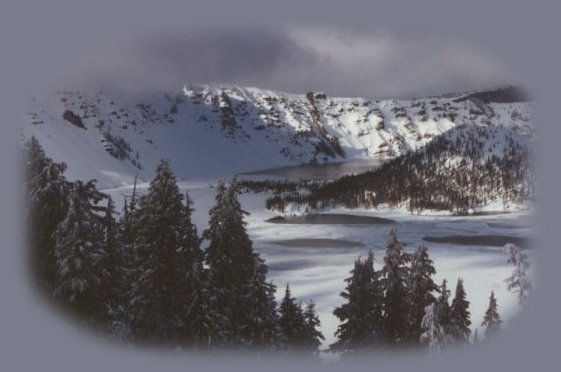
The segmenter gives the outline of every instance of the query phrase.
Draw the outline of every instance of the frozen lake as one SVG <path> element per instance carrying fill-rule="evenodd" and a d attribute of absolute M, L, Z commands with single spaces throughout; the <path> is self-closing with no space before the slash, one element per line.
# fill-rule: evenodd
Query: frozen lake
<path fill-rule="evenodd" d="M 335 209 L 328 212 L 366 216 L 374 216 L 394 220 L 394 224 L 301 224 L 271 223 L 265 221 L 279 215 L 264 209 L 266 194 L 244 194 L 240 198 L 243 208 L 251 214 L 247 218 L 249 235 L 253 241 L 255 250 L 262 255 L 269 267 L 269 278 L 277 287 L 278 300 L 283 296 L 283 288 L 289 282 L 295 296 L 304 301 L 311 299 L 315 301 L 322 325 L 322 331 L 326 339 L 324 347 L 333 342 L 338 320 L 332 313 L 333 309 L 343 302 L 339 294 L 345 287 L 344 279 L 348 277 L 357 257 L 366 255 L 370 249 L 374 252 L 376 269 L 380 269 L 383 261 L 386 239 L 392 226 L 398 227 L 398 238 L 405 243 L 405 252 L 411 252 L 420 244 L 426 245 L 437 270 L 435 281 L 439 284 L 446 277 L 453 294 L 458 276 L 463 278 L 471 313 L 472 329 L 480 326 L 491 290 L 495 291 L 500 313 L 507 327 L 509 318 L 518 310 L 517 297 L 506 290 L 504 279 L 511 274 L 512 269 L 500 247 L 494 246 L 429 242 L 423 241 L 423 236 L 485 235 L 513 236 L 523 238 L 532 236 L 528 213 L 522 212 L 508 214 L 461 217 L 417 216 L 395 211 L 375 211 Z M 212 182 L 181 182 L 180 187 L 189 193 L 194 202 L 194 221 L 201 233 L 207 226 L 209 209 L 214 203 L 215 189 Z M 121 203 L 123 194 L 130 194 L 131 188 L 122 187 L 105 191 L 111 194 L 117 202 Z M 535 266 L 536 252 L 530 249 L 528 253 L 533 268 Z M 318 243 L 318 239 L 332 240 L 326 247 Z M 331 243 L 351 241 L 359 244 L 343 244 L 339 247 Z M 280 245 L 274 241 L 291 241 L 299 243 Z M 140 193 L 144 192 L 146 185 L 139 185 Z M 300 243 L 310 242 L 309 246 Z"/>
<path fill-rule="evenodd" d="M 362 173 L 374 169 L 382 164 L 384 160 L 378 159 L 358 160 L 340 162 L 336 162 L 321 164 L 310 164 L 279 167 L 266 169 L 243 173 L 239 176 L 271 176 L 285 178 L 309 180 L 335 179 L 347 175 Z"/>

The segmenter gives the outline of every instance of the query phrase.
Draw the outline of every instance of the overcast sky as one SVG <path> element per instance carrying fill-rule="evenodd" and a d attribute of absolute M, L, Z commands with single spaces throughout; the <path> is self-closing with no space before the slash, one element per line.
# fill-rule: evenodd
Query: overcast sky
<path fill-rule="evenodd" d="M 93 86 L 110 86 L 132 92 L 141 92 L 154 89 L 178 89 L 185 84 L 236 84 L 299 93 L 315 90 L 324 91 L 332 96 L 364 96 L 376 98 L 424 96 L 488 87 L 509 83 L 517 83 L 500 60 L 456 40 L 413 33 L 394 33 L 382 31 L 364 33 L 336 28 L 295 26 L 270 30 L 259 29 L 159 34 L 122 40 L 102 50 L 96 50 L 70 76 L 73 82 Z"/>

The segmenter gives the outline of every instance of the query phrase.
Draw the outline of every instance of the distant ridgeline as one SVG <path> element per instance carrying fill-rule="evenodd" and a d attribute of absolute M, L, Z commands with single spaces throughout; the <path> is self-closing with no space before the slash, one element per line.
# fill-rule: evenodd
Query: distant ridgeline
<path fill-rule="evenodd" d="M 518 89 L 510 87 L 407 100 L 332 97 L 322 92 L 294 94 L 234 86 L 186 86 L 184 90 L 164 92 L 148 90 L 141 95 L 110 90 L 65 91 L 42 94 L 28 102 L 25 124 L 22 128 L 24 139 L 38 138 L 48 156 L 68 165 L 67 174 L 71 179 L 97 179 L 99 187 L 110 188 L 122 185 L 124 178 L 131 182 L 136 174 L 140 180 L 148 181 L 161 159 L 169 159 L 180 179 L 220 179 L 235 174 L 276 167 L 376 159 L 389 160 L 419 149 L 451 129 L 462 125 L 510 128 L 523 135 L 532 136 L 536 127 L 535 105 Z M 203 158 L 205 166 L 200 166 Z"/>
<path fill-rule="evenodd" d="M 284 211 L 289 203 L 317 208 L 329 206 L 344 206 L 348 208 L 372 208 L 382 204 L 393 207 L 405 205 L 409 211 L 419 211 L 424 209 L 447 210 L 460 213 L 472 208 L 480 207 L 493 203 L 522 203 L 533 198 L 534 173 L 529 143 L 530 139 L 509 128 L 480 126 L 459 126 L 439 136 L 422 148 L 391 160 L 375 170 L 356 175 L 346 176 L 332 182 L 309 184 L 303 193 L 294 192 L 275 195 L 268 199 L 267 208 Z"/>

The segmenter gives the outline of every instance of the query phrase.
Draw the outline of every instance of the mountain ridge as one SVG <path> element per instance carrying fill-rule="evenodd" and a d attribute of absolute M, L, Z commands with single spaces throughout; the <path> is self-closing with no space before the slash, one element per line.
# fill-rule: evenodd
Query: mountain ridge
<path fill-rule="evenodd" d="M 391 159 L 424 146 L 437 136 L 457 126 L 468 125 L 512 128 L 525 136 L 532 137 L 536 127 L 533 103 L 528 101 L 502 103 L 486 102 L 471 92 L 448 97 L 401 100 L 373 100 L 359 97 L 353 98 L 331 97 L 322 92 L 295 94 L 237 86 L 185 86 L 182 91 L 173 93 L 159 92 L 148 93 L 139 101 L 131 101 L 109 92 L 60 91 L 39 96 L 30 101 L 22 130 L 24 139 L 35 135 L 55 160 L 68 162 L 70 178 L 97 178 L 102 186 L 110 187 L 129 183 L 135 175 L 147 180 L 160 158 L 169 158 L 181 179 L 214 179 L 263 168 L 313 163 L 323 163 L 361 159 Z"/>

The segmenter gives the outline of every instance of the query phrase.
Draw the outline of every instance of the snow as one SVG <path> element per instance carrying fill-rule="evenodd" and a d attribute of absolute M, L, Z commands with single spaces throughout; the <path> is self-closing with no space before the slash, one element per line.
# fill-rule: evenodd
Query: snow
<path fill-rule="evenodd" d="M 474 106 L 470 100 L 457 102 L 454 97 L 411 100 L 368 100 L 364 98 L 316 98 L 313 103 L 320 119 L 319 125 L 313 122 L 311 105 L 305 95 L 234 86 L 186 86 L 183 90 L 148 93 L 141 97 L 129 97 L 121 92 L 102 91 L 66 92 L 41 92 L 29 101 L 22 131 L 23 138 L 37 137 L 49 156 L 55 160 L 67 162 L 69 179 L 97 178 L 102 187 L 117 187 L 129 182 L 136 175 L 143 181 L 148 181 L 160 158 L 168 158 L 180 179 L 199 180 L 222 178 L 253 170 L 308 163 L 313 160 L 319 163 L 391 158 L 425 145 L 435 136 L 461 125 L 493 126 L 511 128 L 525 136 L 533 135 L 536 120 L 532 103 L 488 104 L 493 116 L 469 113 Z M 105 131 L 122 138 L 130 147 L 130 159 L 118 160 L 106 152 Z M 332 145 L 328 142 L 336 137 L 345 153 L 345 158 L 336 154 L 331 157 L 317 150 L 317 144 Z M 81 129 L 62 119 L 62 114 L 69 109 L 81 118 L 87 129 Z M 233 128 L 223 128 L 222 109 L 232 109 L 236 122 Z M 133 159 L 143 168 L 139 170 L 132 164 Z M 383 119 L 384 128 L 377 127 Z M 450 114 L 457 115 L 452 122 Z M 422 108 L 426 115 L 418 114 Z"/>
<path fill-rule="evenodd" d="M 117 211 L 122 210 L 123 196 L 132 194 L 134 176 L 139 175 L 139 193 L 144 192 L 160 158 L 169 158 L 183 190 L 188 191 L 194 203 L 193 219 L 200 232 L 208 226 L 208 211 L 213 204 L 216 182 L 244 172 L 307 163 L 314 159 L 321 163 L 325 158 L 314 154 L 314 144 L 323 137 L 314 132 L 309 138 L 294 136 L 313 128 L 305 95 L 281 93 L 254 88 L 228 87 L 186 87 L 183 91 L 171 96 L 181 100 L 177 114 L 170 113 L 170 99 L 159 93 L 148 95 L 144 101 L 150 103 L 150 109 L 139 108 L 140 102 L 113 95 L 109 92 L 78 93 L 74 92 L 45 93 L 31 101 L 22 132 L 24 138 L 37 137 L 49 157 L 68 164 L 68 179 L 98 179 L 100 188 L 114 197 Z M 242 207 L 251 213 L 247 218 L 250 237 L 270 268 L 269 277 L 277 287 L 277 301 L 282 297 L 282 289 L 289 282 L 294 296 L 302 300 L 314 299 L 321 322 L 326 346 L 334 341 L 334 333 L 338 324 L 332 310 L 342 303 L 341 292 L 357 257 L 373 249 L 376 269 L 382 266 L 385 244 L 390 228 L 386 225 L 351 226 L 347 225 L 290 225 L 265 223 L 276 214 L 264 209 L 266 194 L 245 194 L 241 197 Z M 511 128 L 525 136 L 532 136 L 535 122 L 532 103 L 490 104 L 494 117 L 470 114 L 473 104 L 469 101 L 455 102 L 453 98 L 426 99 L 411 101 L 370 101 L 363 98 L 328 98 L 314 100 L 328 136 L 337 136 L 348 157 L 327 158 L 329 162 L 389 158 L 429 143 L 432 135 L 437 135 L 459 125 L 490 125 Z M 473 329 L 481 324 L 491 290 L 495 291 L 500 313 L 506 325 L 518 309 L 516 294 L 508 293 L 504 281 L 513 270 L 501 248 L 430 243 L 426 244 L 437 271 L 435 283 L 447 278 L 452 288 L 458 277 L 463 278 L 471 313 Z M 525 206 L 491 204 L 482 207 L 477 211 L 515 210 L 510 214 L 491 216 L 450 217 L 434 211 L 424 211 L 422 215 L 411 215 L 402 208 L 390 209 L 381 205 L 377 210 L 357 210 L 333 209 L 329 212 L 380 216 L 397 220 L 398 239 L 406 243 L 405 252 L 411 252 L 420 244 L 424 235 L 485 234 L 528 236 L 533 232 L 529 227 L 502 229 L 495 224 L 525 225 L 530 213 Z M 125 139 L 132 149 L 131 157 L 137 157 L 143 169 L 138 169 L 128 160 L 118 160 L 104 150 L 101 130 L 96 127 L 101 119 L 111 133 Z M 354 248 L 295 248 L 272 245 L 272 239 L 329 238 L 360 242 L 365 246 Z M 237 127 L 231 136 L 221 128 L 219 108 L 226 103 L 212 104 L 225 91 L 236 113 Z M 61 116 L 65 109 L 71 109 L 82 117 L 88 130 L 81 129 L 63 120 Z M 455 122 L 443 117 L 437 107 L 447 107 L 446 111 L 457 114 Z M 529 250 L 530 275 L 538 252 Z M 427 115 L 426 121 L 417 113 L 423 106 Z M 383 118 L 384 129 L 376 129 Z M 247 115 L 243 114 L 244 101 L 247 106 Z M 402 111 L 406 117 L 396 117 Z"/>
<path fill-rule="evenodd" d="M 315 301 L 321 324 L 321 330 L 325 337 L 324 347 L 335 341 L 334 334 L 339 321 L 331 312 L 343 302 L 339 294 L 345 287 L 344 279 L 348 277 L 355 260 L 360 255 L 365 257 L 370 249 L 374 252 L 376 270 L 381 268 L 386 242 L 391 226 L 385 225 L 357 226 L 353 225 L 290 225 L 264 222 L 277 214 L 264 209 L 266 194 L 243 194 L 240 199 L 242 207 L 251 214 L 247 217 L 249 235 L 254 243 L 254 247 L 265 259 L 270 268 L 268 277 L 277 287 L 277 301 L 282 300 L 282 289 L 289 283 L 295 297 L 303 301 L 310 299 Z M 463 278 L 472 322 L 472 331 L 481 324 L 491 290 L 495 291 L 501 316 L 505 322 L 505 329 L 519 308 L 516 294 L 508 292 L 504 281 L 512 272 L 512 266 L 509 262 L 501 247 L 471 246 L 422 242 L 422 237 L 426 235 L 452 235 L 456 234 L 532 236 L 532 229 L 527 225 L 531 212 L 525 211 L 493 216 L 474 216 L 460 217 L 429 215 L 413 215 L 397 210 L 347 210 L 340 208 L 328 211 L 335 213 L 350 213 L 362 215 L 372 215 L 397 220 L 398 238 L 406 244 L 404 251 L 410 253 L 421 243 L 425 244 L 437 271 L 434 280 L 439 284 L 445 277 L 453 288 L 458 277 Z M 208 226 L 208 211 L 214 202 L 214 182 L 180 182 L 180 188 L 188 192 L 194 203 L 193 220 L 201 232 Z M 307 248 L 281 247 L 270 242 L 277 239 L 324 238 L 349 240 L 363 243 L 364 247 L 348 248 Z M 130 194 L 131 187 L 127 187 L 104 190 L 119 198 L 120 194 Z M 536 251 L 528 250 L 531 274 L 537 255 Z M 520 227 L 507 229 L 489 226 L 494 226 L 507 224 Z M 139 192 L 143 192 L 147 185 L 139 185 Z"/>

